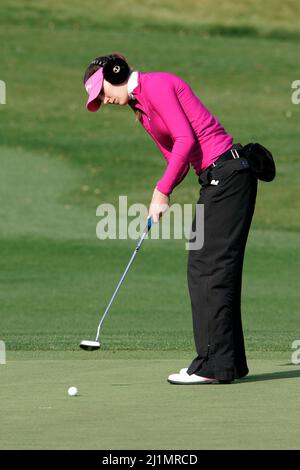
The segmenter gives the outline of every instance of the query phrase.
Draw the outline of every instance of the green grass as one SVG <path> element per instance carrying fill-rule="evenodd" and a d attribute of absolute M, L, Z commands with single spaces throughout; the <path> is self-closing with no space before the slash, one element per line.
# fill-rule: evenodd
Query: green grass
<path fill-rule="evenodd" d="M 238 449 L 299 449 L 298 433 L 299 419 L 296 406 L 298 398 L 300 368 L 287 363 L 290 358 L 282 354 L 250 359 L 252 375 L 231 385 L 212 385 L 184 387 L 167 385 L 166 380 L 167 374 L 185 365 L 189 355 L 183 353 L 170 355 L 153 351 L 149 359 L 149 353 L 118 353 L 118 359 L 104 353 L 97 357 L 83 352 L 38 354 L 30 353 L 11 353 L 9 364 L 1 367 L 1 379 L 0 400 L 6 404 L 1 413 L 1 428 L 6 431 L 1 435 L 1 449 Z M 67 394 L 67 388 L 72 385 L 78 386 L 79 396 L 71 398 Z"/>
<path fill-rule="evenodd" d="M 208 0 L 203 0 L 199 3 L 195 0 L 187 0 L 184 4 L 179 0 L 149 0 L 145 2 L 140 2 L 136 0 L 115 0 L 111 2 L 107 0 L 102 0 L 96 4 L 93 0 L 86 0 L 84 6 L 80 0 L 44 0 L 42 4 L 35 0 L 27 0 L 24 8 L 24 0 L 2 0 L 2 24 L 19 24 L 24 23 L 32 25 L 39 24 L 50 28 L 57 27 L 71 27 L 78 31 L 83 28 L 111 29 L 112 22 L 117 21 L 120 26 L 132 30 L 150 28 L 155 29 L 162 28 L 166 29 L 173 28 L 181 31 L 190 28 L 210 31 L 215 34 L 226 31 L 233 33 L 240 33 L 252 31 L 279 31 L 283 34 L 289 32 L 299 32 L 300 23 L 299 19 L 300 9 L 298 2 L 294 0 L 287 0 L 284 4 L 279 0 L 266 0 L 263 4 L 257 0 L 247 0 L 237 3 L 233 0 L 213 4 Z"/>
<path fill-rule="evenodd" d="M 148 204 L 155 183 L 164 170 L 164 162 L 151 140 L 135 122 L 132 113 L 126 109 L 104 109 L 98 115 L 90 115 L 84 109 L 85 95 L 80 79 L 89 51 L 89 43 L 99 39 L 105 50 L 112 41 L 114 49 L 122 38 L 124 51 L 141 59 L 150 70 L 161 68 L 179 73 L 191 82 L 209 107 L 218 115 L 225 126 L 240 141 L 258 140 L 273 149 L 278 169 L 277 179 L 270 184 L 260 183 L 256 210 L 245 263 L 243 306 L 246 340 L 249 350 L 289 350 L 292 340 L 298 338 L 297 308 L 299 297 L 296 283 L 299 273 L 299 188 L 298 133 L 300 109 L 290 103 L 290 82 L 295 78 L 298 53 L 298 44 L 255 38 L 197 38 L 193 32 L 179 41 L 177 34 L 160 30 L 154 35 L 146 32 L 140 36 L 139 47 L 135 44 L 136 33 L 98 32 L 82 31 L 75 56 L 68 48 L 69 41 L 75 41 L 72 31 L 60 29 L 54 33 L 24 24 L 16 27 L 6 39 L 4 59 L 8 93 L 7 105 L 1 107 L 3 125 L 0 131 L 2 146 L 1 216 L 2 260 L 2 333 L 11 349 L 75 349 L 80 337 L 92 333 L 135 246 L 133 241 L 98 241 L 95 235 L 97 205 L 104 202 L 117 203 L 119 195 L 128 195 L 128 205 L 136 202 Z M 189 301 L 186 284 L 186 253 L 183 242 L 149 240 L 145 244 L 116 301 L 105 326 L 106 348 L 189 349 L 193 347 Z M 174 191 L 172 202 L 196 203 L 199 187 L 192 170 L 182 185 Z M 20 46 L 19 66 L 23 73 L 15 75 L 13 51 Z M 164 62 L 153 51 L 152 43 L 160 47 Z M 290 109 L 291 117 L 285 117 Z"/>
<path fill-rule="evenodd" d="M 94 336 L 97 324 L 134 249 L 128 245 L 122 246 L 121 242 L 85 242 L 81 241 L 29 240 L 24 238 L 20 240 L 13 239 L 2 241 L 2 261 L 6 268 L 0 278 L 4 294 L 1 305 L 2 315 L 2 333 L 9 349 L 57 349 L 77 349 L 79 341 L 86 337 Z M 190 308 L 185 279 L 186 253 L 181 242 L 147 240 L 126 279 L 111 309 L 103 330 L 103 347 L 110 350 L 123 349 L 191 350 L 193 346 Z M 244 286 L 244 324 L 248 350 L 275 351 L 290 351 L 292 341 L 299 337 L 297 275 L 298 270 L 297 253 L 299 246 L 297 234 L 280 232 L 255 231 L 251 237 L 245 265 Z M 154 266 L 160 266 L 159 271 L 154 272 Z M 163 301 L 163 295 L 167 295 L 168 302 Z M 162 255 L 167 260 L 161 263 Z M 154 299 L 153 293 L 161 297 Z"/>
<path fill-rule="evenodd" d="M 291 103 L 291 83 L 299 77 L 300 14 L 298 2 L 274 0 L 212 3 L 208 0 L 183 2 L 164 0 L 115 2 L 47 1 L 2 0 L 0 21 L 1 61 L 0 79 L 6 81 L 7 105 L 0 105 L 1 205 L 0 338 L 6 341 L 9 364 L 0 368 L 1 380 L 0 400 L 6 405 L 0 422 L 7 431 L 0 444 L 2 448 L 189 448 L 297 448 L 297 416 L 295 412 L 298 368 L 284 365 L 290 361 L 292 341 L 300 338 L 298 281 L 299 277 L 300 185 L 299 142 L 300 107 Z M 191 313 L 186 281 L 186 241 L 146 239 L 104 323 L 101 351 L 92 357 L 77 350 L 79 340 L 94 337 L 97 324 L 136 245 L 134 240 L 101 240 L 96 239 L 96 207 L 103 202 L 117 204 L 119 195 L 128 195 L 128 205 L 135 203 L 149 204 L 153 188 L 165 169 L 165 163 L 154 144 L 135 120 L 131 110 L 106 108 L 94 115 L 85 110 L 86 95 L 82 83 L 83 70 L 94 56 L 120 50 L 139 71 L 166 70 L 182 76 L 238 142 L 259 141 L 273 151 L 277 166 L 277 178 L 270 184 L 260 183 L 255 214 L 246 253 L 243 286 L 243 321 L 251 371 L 250 378 L 231 387 L 180 388 L 167 386 L 165 377 L 187 365 L 194 356 Z M 172 196 L 171 203 L 196 203 L 199 191 L 198 181 L 192 171 Z M 74 400 L 66 396 L 68 385 L 78 385 L 82 395 Z M 88 431 L 101 416 L 104 424 L 93 436 Z M 254 412 L 249 416 L 241 415 L 246 406 Z M 134 418 L 128 433 L 128 414 Z M 195 402 L 200 415 L 194 417 Z"/>

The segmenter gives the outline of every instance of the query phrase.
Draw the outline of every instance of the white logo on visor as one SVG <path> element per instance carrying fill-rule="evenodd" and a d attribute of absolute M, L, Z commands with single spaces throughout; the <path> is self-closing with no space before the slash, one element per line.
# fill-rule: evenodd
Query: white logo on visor
<path fill-rule="evenodd" d="M 92 87 L 91 83 L 90 85 L 89 83 L 86 87 L 86 91 L 88 92 Z"/>

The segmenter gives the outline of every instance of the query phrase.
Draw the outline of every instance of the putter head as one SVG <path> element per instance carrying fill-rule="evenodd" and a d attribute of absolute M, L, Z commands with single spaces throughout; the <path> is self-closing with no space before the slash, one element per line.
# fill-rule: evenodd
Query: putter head
<path fill-rule="evenodd" d="M 96 350 L 100 348 L 100 342 L 96 341 L 86 340 L 82 340 L 80 344 L 80 348 L 87 351 L 92 351 Z"/>

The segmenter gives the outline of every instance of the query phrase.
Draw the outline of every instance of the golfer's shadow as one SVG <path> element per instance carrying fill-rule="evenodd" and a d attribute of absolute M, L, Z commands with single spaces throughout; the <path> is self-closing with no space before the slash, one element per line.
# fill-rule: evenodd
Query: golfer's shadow
<path fill-rule="evenodd" d="M 260 381 L 274 380 L 279 379 L 283 379 L 300 378 L 300 368 L 298 369 L 279 372 L 267 373 L 250 375 L 245 377 L 246 378 L 238 379 L 237 378 L 236 383 L 244 383 Z M 295 365 L 288 363 L 290 364 L 283 364 L 291 367 L 295 367 Z"/>

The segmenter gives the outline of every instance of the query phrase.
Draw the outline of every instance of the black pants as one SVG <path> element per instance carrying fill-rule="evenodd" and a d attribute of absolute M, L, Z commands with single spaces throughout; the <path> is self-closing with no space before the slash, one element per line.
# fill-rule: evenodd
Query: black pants
<path fill-rule="evenodd" d="M 257 189 L 257 179 L 251 171 L 244 157 L 221 162 L 213 169 L 204 171 L 199 177 L 201 188 L 198 204 L 204 204 L 204 243 L 201 249 L 189 251 L 188 260 L 188 283 L 192 309 L 194 334 L 197 356 L 191 364 L 188 370 L 188 374 L 196 374 L 221 380 L 230 380 L 247 375 L 248 370 L 245 352 L 241 315 L 241 293 L 244 253 L 255 205 Z M 196 215 L 192 227 L 194 233 L 196 228 Z M 219 184 L 210 184 L 213 179 Z M 238 143 L 233 148 L 240 148 Z"/>

